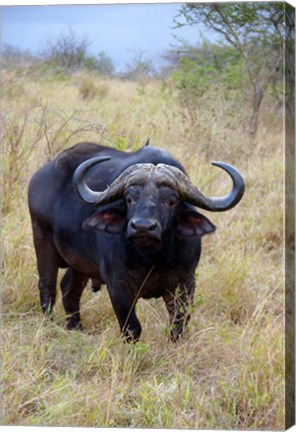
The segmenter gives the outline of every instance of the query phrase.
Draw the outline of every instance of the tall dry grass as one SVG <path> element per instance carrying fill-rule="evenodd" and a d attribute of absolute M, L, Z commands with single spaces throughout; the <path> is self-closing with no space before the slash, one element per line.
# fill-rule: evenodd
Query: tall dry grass
<path fill-rule="evenodd" d="M 2 346 L 3 424 L 16 425 L 81 426 L 100 426 L 208 429 L 282 429 L 284 425 L 284 353 L 283 194 L 283 119 L 275 117 L 267 102 L 264 108 L 256 140 L 247 139 L 244 129 L 246 106 L 238 95 L 227 96 L 222 88 L 209 91 L 194 107 L 181 105 L 171 83 L 165 87 L 158 82 L 152 82 L 139 90 L 137 83 L 105 80 L 78 74 L 65 81 L 10 76 L 8 89 L 3 89 L 2 110 L 2 190 L 3 194 L 2 235 L 3 276 L 2 299 Z M 196 275 L 197 287 L 192 316 L 185 339 L 177 344 L 169 343 L 166 312 L 161 300 L 139 301 L 138 314 L 143 326 L 142 341 L 132 346 L 122 344 L 117 323 L 106 290 L 93 295 L 88 287 L 82 297 L 82 316 L 85 332 L 66 332 L 64 325 L 64 311 L 58 298 L 53 322 L 45 322 L 40 311 L 36 265 L 26 200 L 28 182 L 33 172 L 64 148 L 83 140 L 93 141 L 125 150 L 134 150 L 143 145 L 149 136 L 154 145 L 166 148 L 183 162 L 191 178 L 206 194 L 221 195 L 230 188 L 227 176 L 210 165 L 210 160 L 221 160 L 232 163 L 242 172 L 246 180 L 246 194 L 241 203 L 228 213 L 208 215 L 218 228 L 215 234 L 204 239 L 202 257 Z M 21 92 L 12 91 L 12 85 L 17 85 Z"/>

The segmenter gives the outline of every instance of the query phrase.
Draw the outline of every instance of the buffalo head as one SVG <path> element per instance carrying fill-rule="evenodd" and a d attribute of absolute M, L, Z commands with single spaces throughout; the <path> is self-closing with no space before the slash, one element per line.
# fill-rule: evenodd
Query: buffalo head
<path fill-rule="evenodd" d="M 79 197 L 85 202 L 100 207 L 100 211 L 89 218 L 84 224 L 109 233 L 121 233 L 126 230 L 127 236 L 138 248 L 161 248 L 162 241 L 167 233 L 174 229 L 178 237 L 200 236 L 214 231 L 215 227 L 206 217 L 197 212 L 194 206 L 216 212 L 228 210 L 235 206 L 242 198 L 244 191 L 244 182 L 239 172 L 231 165 L 220 162 L 213 162 L 213 165 L 220 167 L 230 175 L 233 185 L 232 189 L 229 194 L 221 198 L 209 198 L 202 194 L 190 181 L 186 174 L 177 167 L 160 163 L 156 165 L 149 163 L 141 163 L 132 165 L 123 171 L 111 184 L 106 190 L 100 192 L 91 190 L 86 182 L 85 177 L 89 169 L 96 164 L 106 161 L 110 157 L 96 157 L 86 161 L 77 167 L 73 177 L 73 185 Z M 113 206 L 109 204 L 117 203 Z"/>

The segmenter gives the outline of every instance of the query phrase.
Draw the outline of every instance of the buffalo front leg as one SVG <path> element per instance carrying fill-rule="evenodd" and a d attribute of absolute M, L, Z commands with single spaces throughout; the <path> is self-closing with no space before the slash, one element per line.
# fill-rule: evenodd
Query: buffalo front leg
<path fill-rule="evenodd" d="M 120 327 L 121 332 L 126 342 L 135 342 L 139 340 L 141 332 L 141 325 L 136 315 L 135 310 L 135 306 L 136 300 L 132 294 L 129 289 L 118 287 L 108 285 L 108 289 L 113 308 L 116 314 Z"/>
<path fill-rule="evenodd" d="M 66 313 L 67 321 L 67 327 L 69 330 L 76 329 L 81 329 L 80 316 L 80 301 L 82 293 L 88 281 L 88 277 L 76 271 L 71 268 L 68 268 L 61 282 L 62 298 L 64 308 Z"/>
<path fill-rule="evenodd" d="M 163 298 L 165 302 L 169 315 L 170 327 L 170 337 L 172 341 L 176 341 L 183 336 L 186 325 L 190 319 L 190 315 L 188 311 L 188 307 L 192 305 L 193 301 L 193 297 L 195 285 L 195 280 L 193 275 L 185 281 L 180 283 L 179 287 L 173 292 L 167 291 Z"/>

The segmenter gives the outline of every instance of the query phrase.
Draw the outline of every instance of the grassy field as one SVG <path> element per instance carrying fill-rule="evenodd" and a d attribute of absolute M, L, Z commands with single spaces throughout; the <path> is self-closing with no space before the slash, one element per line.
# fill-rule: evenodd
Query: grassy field
<path fill-rule="evenodd" d="M 255 139 L 248 138 L 244 129 L 249 104 L 239 96 L 218 88 L 212 89 L 193 105 L 180 100 L 171 83 L 105 81 L 94 76 L 78 73 L 67 79 L 20 76 L 13 71 L 5 74 L 2 101 L 2 254 L 3 260 L 2 305 L 2 371 L 3 401 L 2 424 L 17 425 L 76 426 L 213 429 L 284 429 L 284 343 L 283 204 L 283 119 L 274 115 L 274 107 L 267 99 L 263 108 L 259 130 Z M 162 300 L 138 301 L 138 315 L 143 327 L 141 342 L 132 346 L 122 343 L 118 326 L 106 289 L 94 295 L 88 286 L 82 297 L 82 319 L 85 332 L 68 332 L 65 328 L 65 318 L 59 293 L 53 321 L 45 322 L 40 310 L 36 264 L 26 198 L 28 182 L 34 171 L 63 149 L 81 141 L 93 141 L 125 150 L 134 150 L 143 145 L 149 136 L 154 145 L 167 149 L 182 161 L 194 183 L 207 194 L 222 195 L 230 188 L 228 177 L 210 164 L 210 160 L 220 160 L 234 164 L 244 175 L 246 182 L 246 196 L 235 209 L 225 213 L 207 215 L 217 227 L 216 233 L 203 240 L 203 254 L 196 274 L 197 286 L 194 308 L 186 336 L 177 345 L 169 342 L 167 326 L 168 320 Z"/>

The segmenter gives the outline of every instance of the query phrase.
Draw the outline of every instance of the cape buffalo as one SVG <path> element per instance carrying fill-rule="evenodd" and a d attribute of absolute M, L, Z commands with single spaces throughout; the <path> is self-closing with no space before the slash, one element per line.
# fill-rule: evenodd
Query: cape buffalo
<path fill-rule="evenodd" d="M 141 326 L 134 309 L 138 298 L 162 297 L 169 313 L 171 339 L 176 340 L 182 335 L 189 316 L 187 307 L 192 303 L 195 285 L 194 273 L 200 257 L 202 236 L 215 231 L 215 226 L 197 210 L 195 206 L 213 212 L 226 211 L 238 204 L 244 194 L 244 181 L 239 172 L 232 166 L 221 162 L 212 163 L 225 170 L 232 180 L 232 190 L 227 196 L 220 198 L 207 198 L 190 181 L 182 165 L 166 151 L 147 145 L 133 153 L 127 153 L 92 143 L 81 143 L 64 151 L 32 176 L 29 188 L 29 204 L 39 276 L 39 285 L 41 306 L 44 313 L 50 314 L 55 303 L 58 268 L 67 268 L 61 282 L 62 299 L 67 318 L 67 329 L 80 328 L 79 304 L 82 292 L 90 278 L 95 292 L 105 283 L 125 341 L 135 341 L 140 338 Z"/>

